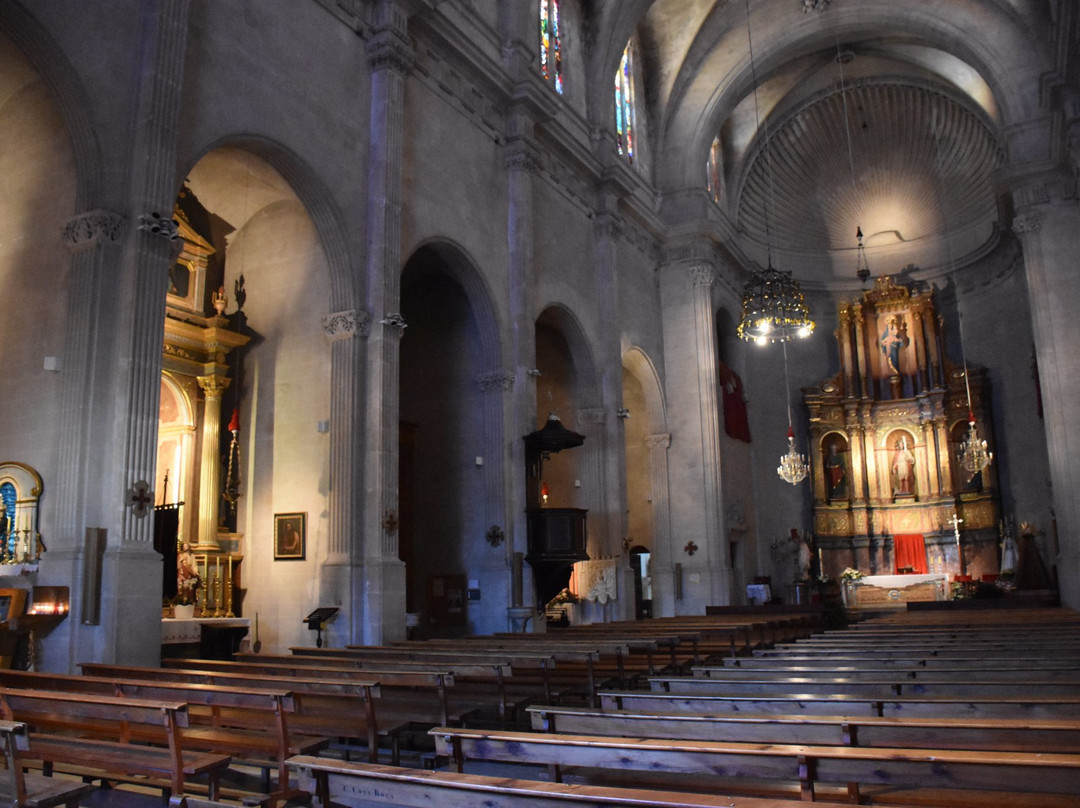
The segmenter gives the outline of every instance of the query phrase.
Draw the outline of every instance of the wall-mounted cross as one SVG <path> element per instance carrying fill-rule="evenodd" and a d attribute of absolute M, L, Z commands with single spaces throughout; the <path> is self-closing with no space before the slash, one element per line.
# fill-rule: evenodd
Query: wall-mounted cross
<path fill-rule="evenodd" d="M 126 504 L 132 506 L 134 515 L 139 518 L 145 517 L 150 511 L 153 499 L 149 484 L 145 481 L 140 480 L 134 484 L 132 488 L 127 492 Z"/>

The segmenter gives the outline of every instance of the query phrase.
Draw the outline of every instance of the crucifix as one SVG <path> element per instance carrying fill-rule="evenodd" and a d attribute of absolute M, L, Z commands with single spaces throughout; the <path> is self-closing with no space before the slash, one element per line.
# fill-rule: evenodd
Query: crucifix
<path fill-rule="evenodd" d="M 959 518 L 955 512 L 948 523 L 952 526 L 956 542 L 960 570 L 960 574 L 966 574 L 965 565 L 961 542 L 961 536 L 959 526 L 964 520 Z"/>

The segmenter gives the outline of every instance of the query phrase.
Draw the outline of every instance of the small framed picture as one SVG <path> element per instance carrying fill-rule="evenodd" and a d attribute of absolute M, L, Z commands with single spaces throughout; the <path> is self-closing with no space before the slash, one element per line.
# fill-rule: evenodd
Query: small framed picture
<path fill-rule="evenodd" d="M 306 513 L 286 513 L 274 515 L 274 560 L 304 560 L 306 547 Z"/>

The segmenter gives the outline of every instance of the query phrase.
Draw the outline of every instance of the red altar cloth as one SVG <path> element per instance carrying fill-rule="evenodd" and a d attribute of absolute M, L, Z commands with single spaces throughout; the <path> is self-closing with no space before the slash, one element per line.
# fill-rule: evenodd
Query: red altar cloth
<path fill-rule="evenodd" d="M 924 538 L 923 534 L 898 534 L 893 537 L 894 545 L 895 567 L 898 571 L 905 567 L 911 567 L 916 574 L 924 574 L 928 573 Z"/>

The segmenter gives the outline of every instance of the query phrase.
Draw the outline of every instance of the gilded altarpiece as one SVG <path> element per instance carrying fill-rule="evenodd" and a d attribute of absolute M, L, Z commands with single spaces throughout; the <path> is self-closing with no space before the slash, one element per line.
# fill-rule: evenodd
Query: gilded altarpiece
<path fill-rule="evenodd" d="M 896 536 L 911 537 L 925 545 L 925 559 L 918 557 L 922 572 L 979 575 L 998 572 L 998 494 L 993 465 L 972 476 L 959 463 L 960 443 L 967 433 L 968 405 L 963 366 L 949 361 L 944 355 L 944 322 L 936 307 L 932 289 L 912 290 L 881 276 L 859 299 L 839 303 L 836 337 L 841 368 L 836 375 L 802 392 L 809 412 L 814 534 L 825 574 L 834 578 L 848 566 L 870 575 L 898 572 Z M 969 368 L 971 407 L 986 439 L 993 444 L 988 383 L 983 368 Z"/>

